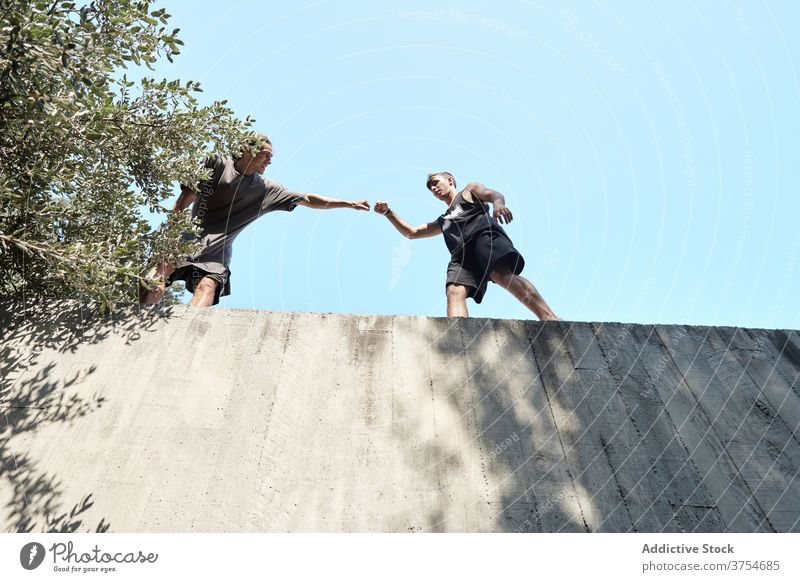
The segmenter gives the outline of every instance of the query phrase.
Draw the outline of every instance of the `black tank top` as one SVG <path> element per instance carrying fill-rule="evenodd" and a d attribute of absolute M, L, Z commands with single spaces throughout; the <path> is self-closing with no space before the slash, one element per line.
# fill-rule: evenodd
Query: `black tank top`
<path fill-rule="evenodd" d="M 442 230 L 447 247 L 453 255 L 462 251 L 464 246 L 482 232 L 488 229 L 503 231 L 499 224 L 495 221 L 489 212 L 488 204 L 483 203 L 473 194 L 474 202 L 468 202 L 463 198 L 463 191 L 457 194 L 447 212 L 436 219 Z"/>

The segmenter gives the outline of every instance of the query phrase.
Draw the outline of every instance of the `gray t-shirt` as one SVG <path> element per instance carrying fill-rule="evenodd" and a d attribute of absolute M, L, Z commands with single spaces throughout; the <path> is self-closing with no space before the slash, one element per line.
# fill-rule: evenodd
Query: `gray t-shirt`
<path fill-rule="evenodd" d="M 280 184 L 256 174 L 245 176 L 235 170 L 233 158 L 212 156 L 205 160 L 205 166 L 212 169 L 212 179 L 201 183 L 197 191 L 198 198 L 192 206 L 192 217 L 200 218 L 201 224 L 202 249 L 186 259 L 185 264 L 195 265 L 210 273 L 226 273 L 231 260 L 232 243 L 245 227 L 264 214 L 275 211 L 292 211 L 304 194 L 286 189 Z"/>

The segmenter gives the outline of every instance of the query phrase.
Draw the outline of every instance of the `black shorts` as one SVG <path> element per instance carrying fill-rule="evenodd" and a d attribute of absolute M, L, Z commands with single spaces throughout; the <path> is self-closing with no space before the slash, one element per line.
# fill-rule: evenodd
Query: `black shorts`
<path fill-rule="evenodd" d="M 211 273 L 195 265 L 190 264 L 186 264 L 177 268 L 167 279 L 167 286 L 178 280 L 183 280 L 187 290 L 193 294 L 196 286 L 202 278 L 207 277 L 214 279 L 218 282 L 215 292 L 213 305 L 218 304 L 220 297 L 230 295 L 230 270 L 226 268 L 224 273 Z"/>
<path fill-rule="evenodd" d="M 468 297 L 472 297 L 476 303 L 481 303 L 492 273 L 498 265 L 505 265 L 516 274 L 520 274 L 524 267 L 524 259 L 514 246 L 510 239 L 502 232 L 495 230 L 487 230 L 482 232 L 474 239 L 468 242 L 460 252 L 453 253 L 447 270 L 446 287 L 452 284 L 462 285 L 468 288 Z"/>

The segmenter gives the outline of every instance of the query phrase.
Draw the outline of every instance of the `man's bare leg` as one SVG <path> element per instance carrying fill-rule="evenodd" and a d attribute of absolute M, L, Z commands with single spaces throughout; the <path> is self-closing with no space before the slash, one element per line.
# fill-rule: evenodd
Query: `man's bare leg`
<path fill-rule="evenodd" d="M 466 286 L 454 284 L 449 284 L 446 289 L 447 297 L 447 317 L 468 317 L 468 311 L 466 301 L 468 294 L 468 290 Z"/>
<path fill-rule="evenodd" d="M 213 306 L 216 290 L 220 283 L 217 280 L 210 277 L 203 277 L 195 287 L 192 299 L 190 303 L 191 306 L 206 307 Z"/>
<path fill-rule="evenodd" d="M 506 265 L 501 265 L 496 268 L 491 277 L 494 282 L 511 292 L 520 302 L 532 311 L 541 320 L 560 320 L 551 309 L 539 293 L 533 284 L 527 278 L 514 274 Z"/>
<path fill-rule="evenodd" d="M 176 270 L 175 266 L 167 264 L 166 262 L 162 261 L 158 265 L 152 278 L 159 279 L 158 285 L 154 288 L 144 293 L 140 297 L 140 304 L 150 305 L 159 303 L 165 294 L 166 284 L 167 278 Z"/>

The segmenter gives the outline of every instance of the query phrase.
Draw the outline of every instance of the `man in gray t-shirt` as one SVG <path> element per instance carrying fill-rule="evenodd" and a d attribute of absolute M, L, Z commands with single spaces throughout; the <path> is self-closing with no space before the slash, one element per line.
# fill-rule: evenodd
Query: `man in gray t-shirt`
<path fill-rule="evenodd" d="M 246 148 L 241 158 L 235 159 L 217 156 L 208 157 L 204 165 L 212 170 L 211 179 L 200 183 L 199 192 L 182 185 L 180 195 L 175 205 L 175 212 L 182 212 L 192 203 L 192 217 L 200 219 L 201 247 L 194 255 L 184 257 L 176 266 L 161 262 L 156 269 L 155 278 L 162 280 L 159 286 L 142 295 L 141 303 L 152 304 L 160 301 L 167 286 L 177 280 L 184 280 L 189 291 L 193 293 L 191 305 L 210 306 L 218 303 L 220 297 L 230 294 L 230 262 L 233 242 L 246 226 L 264 214 L 275 211 L 291 211 L 298 205 L 316 209 L 337 208 L 349 208 L 357 210 L 370 210 L 368 200 L 352 201 L 329 198 L 318 194 L 291 191 L 274 181 L 261 177 L 272 158 L 272 144 L 264 134 L 256 134 L 261 140 L 261 149 L 254 155 Z"/>

